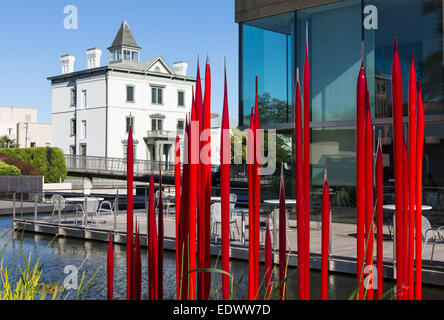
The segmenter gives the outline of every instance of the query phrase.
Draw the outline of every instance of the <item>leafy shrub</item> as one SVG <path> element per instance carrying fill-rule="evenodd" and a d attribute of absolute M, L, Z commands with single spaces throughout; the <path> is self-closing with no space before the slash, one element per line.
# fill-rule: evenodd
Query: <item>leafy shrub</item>
<path fill-rule="evenodd" d="M 15 166 L 4 163 L 6 162 L 0 161 L 0 176 L 17 176 L 21 174 L 21 173 L 20 169 Z"/>
<path fill-rule="evenodd" d="M 61 149 L 57 148 L 16 148 L 14 149 L 0 149 L 0 153 L 4 153 L 10 156 L 20 160 L 33 166 L 41 170 L 45 178 L 45 182 L 52 183 L 58 183 L 61 176 L 62 181 L 66 178 L 67 174 L 67 169 L 64 155 Z M 49 149 L 51 152 L 51 159 L 49 159 L 48 154 Z"/>
<path fill-rule="evenodd" d="M 3 153 L 0 153 L 0 161 L 2 161 L 7 164 L 10 165 L 14 166 L 20 169 L 22 175 L 29 176 L 43 176 L 43 174 L 41 170 L 31 165 L 20 160 Z"/>

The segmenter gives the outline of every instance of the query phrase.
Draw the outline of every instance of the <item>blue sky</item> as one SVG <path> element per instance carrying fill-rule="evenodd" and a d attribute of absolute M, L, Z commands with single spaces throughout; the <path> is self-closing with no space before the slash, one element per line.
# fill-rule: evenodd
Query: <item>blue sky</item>
<path fill-rule="evenodd" d="M 234 0 L 215 1 L 211 0 L 137 0 L 133 1 L 99 0 L 43 0 L 39 1 L 23 0 L 16 0 L 2 3 L 0 36 L 2 40 L 0 59 L 0 106 L 38 107 L 39 122 L 51 123 L 51 87 L 47 77 L 57 75 L 61 73 L 60 56 L 69 53 L 76 56 L 75 70 L 86 69 L 86 49 L 99 46 L 103 51 L 102 65 L 107 64 L 109 57 L 107 49 L 110 46 L 123 20 L 126 19 L 138 44 L 142 47 L 141 60 L 147 60 L 162 55 L 170 65 L 177 61 L 185 61 L 189 64 L 188 75 L 195 76 L 197 68 L 197 55 L 200 55 L 201 72 L 203 71 L 206 55 L 210 58 L 212 73 L 212 111 L 221 113 L 223 98 L 223 75 L 224 57 L 227 56 L 229 108 L 231 118 L 238 118 L 238 26 L 234 21 Z M 68 4 L 78 7 L 78 30 L 65 30 L 64 25 L 65 16 L 64 9 Z"/>

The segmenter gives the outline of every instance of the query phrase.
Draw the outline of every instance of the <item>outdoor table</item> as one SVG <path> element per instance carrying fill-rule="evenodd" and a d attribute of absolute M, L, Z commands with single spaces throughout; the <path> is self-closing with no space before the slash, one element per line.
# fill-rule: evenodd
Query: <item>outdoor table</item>
<path fill-rule="evenodd" d="M 384 210 L 392 211 L 394 213 L 396 210 L 396 205 L 394 204 L 387 204 L 382 206 Z M 423 211 L 427 211 L 432 210 L 432 206 L 426 205 L 422 205 L 422 209 Z M 394 221 L 392 223 L 392 229 L 395 224 Z M 390 233 L 390 237 L 394 238 L 393 237 L 392 234 Z M 395 216 L 393 216 L 393 220 L 395 219 Z M 416 204 L 415 206 L 415 211 L 416 209 Z M 390 228 L 389 227 L 389 232 L 390 232 Z"/>
<path fill-rule="evenodd" d="M 98 197 L 88 197 L 84 196 L 86 197 L 77 197 L 65 198 L 65 201 L 69 203 L 76 203 L 80 205 L 82 209 L 83 213 L 83 215 L 82 221 L 84 227 L 86 225 L 85 220 L 85 219 L 87 216 L 87 212 L 85 212 L 84 204 L 86 200 L 86 198 L 94 198 L 98 200 L 99 202 L 104 201 L 104 198 Z"/>

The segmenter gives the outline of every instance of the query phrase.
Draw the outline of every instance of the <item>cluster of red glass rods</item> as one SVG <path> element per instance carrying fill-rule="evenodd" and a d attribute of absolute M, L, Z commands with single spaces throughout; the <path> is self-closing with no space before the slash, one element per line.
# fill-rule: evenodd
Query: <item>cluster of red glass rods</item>
<path fill-rule="evenodd" d="M 396 294 L 397 299 L 404 300 L 421 299 L 422 245 L 422 170 L 424 127 L 424 110 L 420 85 L 418 94 L 414 58 L 413 53 L 410 70 L 408 110 L 408 137 L 404 137 L 403 130 L 403 102 L 401 69 L 397 43 L 395 38 L 392 71 L 393 125 L 394 147 L 395 193 L 395 224 Z M 383 162 L 381 139 L 378 139 L 375 168 L 373 154 L 373 128 L 371 118 L 366 75 L 362 64 L 358 79 L 357 90 L 357 157 L 356 161 L 357 169 L 356 195 L 357 201 L 357 271 L 358 299 L 374 299 L 374 288 L 378 299 L 383 296 Z M 374 226 L 375 214 L 377 227 L 376 234 L 376 267 L 373 262 Z M 373 185 L 374 178 L 376 183 L 376 202 L 373 198 L 374 194 Z"/>
<path fill-rule="evenodd" d="M 197 69 L 196 90 L 193 89 L 191 114 L 186 118 L 183 152 L 184 163 L 181 165 L 181 151 L 179 136 L 176 137 L 175 162 L 176 230 L 176 295 L 179 300 L 210 300 L 211 282 L 210 245 L 211 175 L 211 138 L 209 133 L 211 108 L 211 84 L 210 63 L 206 59 L 204 98 L 202 92 L 199 63 Z M 421 236 L 422 172 L 422 162 L 424 131 L 424 113 L 420 84 L 418 96 L 413 56 L 410 73 L 408 120 L 409 129 L 408 150 L 404 141 L 403 122 L 402 78 L 397 45 L 395 40 L 392 82 L 396 212 L 395 216 L 397 299 L 421 299 L 421 266 L 422 240 Z M 378 138 L 375 164 L 373 149 L 373 130 L 366 76 L 363 62 L 357 81 L 357 146 L 356 151 L 357 177 L 356 186 L 357 208 L 357 299 L 374 299 L 373 288 L 377 288 L 376 299 L 383 296 L 382 226 L 383 222 L 383 162 L 381 142 Z M 298 273 L 299 300 L 310 300 L 310 100 L 310 69 L 307 43 L 306 48 L 303 82 L 303 107 L 298 73 L 295 91 L 295 152 Z M 255 105 L 252 109 L 247 139 L 248 188 L 249 200 L 248 300 L 259 300 L 260 284 L 259 274 L 260 250 L 259 238 L 260 230 L 260 201 L 262 140 L 258 98 L 258 80 L 256 76 Z M 230 184 L 231 138 L 229 120 L 226 69 L 225 79 L 220 156 L 221 162 L 220 172 L 222 235 L 221 251 L 222 263 L 222 299 L 230 299 Z M 157 225 L 155 212 L 154 179 L 152 175 L 149 182 L 148 213 L 148 262 L 149 300 L 163 300 L 163 240 L 164 236 L 162 192 L 159 193 L 158 206 L 159 210 Z M 134 237 L 133 212 L 133 139 L 131 129 L 128 136 L 127 162 L 127 300 L 141 300 L 141 284 L 140 231 L 136 224 L 136 232 Z M 321 300 L 328 299 L 328 280 L 331 212 L 330 214 L 330 191 L 325 170 L 322 200 Z M 287 256 L 286 240 L 287 216 L 284 175 L 282 166 L 280 183 L 278 228 L 279 254 L 279 299 L 286 300 Z M 271 299 L 273 290 L 273 251 L 271 242 L 269 221 L 267 219 L 264 251 L 265 273 L 265 299 Z M 114 263 L 112 237 L 110 236 L 108 251 L 108 299 L 113 299 L 113 269 Z M 376 215 L 376 266 L 373 265 L 374 223 Z M 160 172 L 160 191 L 162 185 Z"/>

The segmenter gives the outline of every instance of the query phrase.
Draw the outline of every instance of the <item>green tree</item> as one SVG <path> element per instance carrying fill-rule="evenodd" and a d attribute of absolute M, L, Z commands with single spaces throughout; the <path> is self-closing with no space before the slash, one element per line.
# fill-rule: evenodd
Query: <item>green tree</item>
<path fill-rule="evenodd" d="M 5 135 L 0 137 L 0 148 L 18 148 L 18 146 L 16 142 L 8 137 L 9 136 Z"/>

